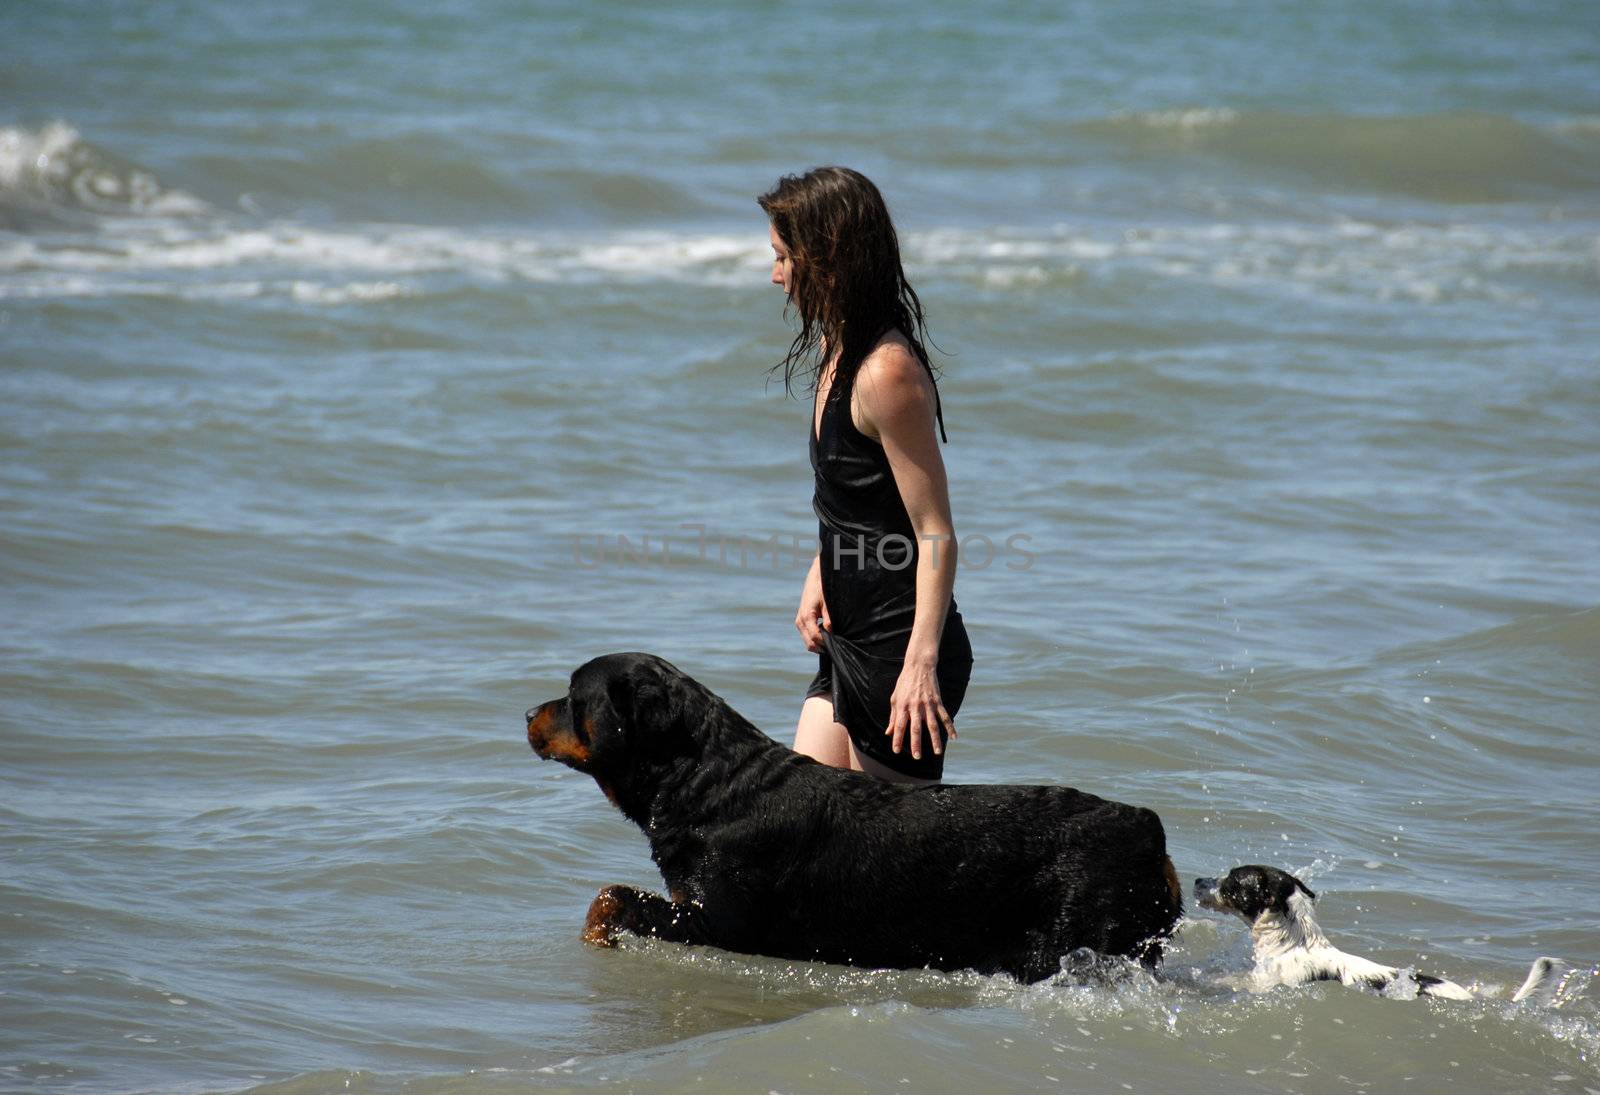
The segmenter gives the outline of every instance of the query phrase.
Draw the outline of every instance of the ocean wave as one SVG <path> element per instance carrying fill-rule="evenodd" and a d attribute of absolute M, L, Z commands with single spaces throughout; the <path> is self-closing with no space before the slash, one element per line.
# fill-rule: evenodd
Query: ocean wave
<path fill-rule="evenodd" d="M 1256 171 L 1263 169 L 1313 178 L 1319 186 L 1401 193 L 1440 202 L 1494 202 L 1572 194 L 1590 197 L 1600 182 L 1600 129 L 1590 117 L 1545 126 L 1502 115 L 1463 112 L 1426 115 L 1302 114 L 1200 107 L 1118 115 L 1071 124 L 1068 135 L 1095 139 L 1136 156 L 1207 156 Z"/>
<path fill-rule="evenodd" d="M 0 236 L 0 299 L 140 295 L 206 300 L 284 296 L 312 305 L 357 304 L 454 291 L 463 284 L 495 287 L 528 283 L 583 285 L 677 283 L 705 287 L 763 289 L 768 254 L 758 233 L 637 231 L 582 233 L 371 225 L 331 228 L 232 217 L 108 221 L 93 232 Z M 951 228 L 906 234 L 906 259 L 915 276 L 998 292 L 1034 292 L 1067 285 L 1189 282 L 1272 293 L 1430 304 L 1477 299 L 1510 306 L 1535 306 L 1550 287 L 1587 291 L 1600 266 L 1594 235 L 1577 225 L 1391 224 L 1346 220 L 1324 223 L 1188 224 L 1093 230 L 1066 224 L 1047 229 Z"/>
<path fill-rule="evenodd" d="M 571 154 L 540 148 L 529 150 L 426 133 L 387 138 L 363 137 L 296 141 L 297 148 L 199 157 L 186 165 L 204 191 L 253 212 L 295 216 L 310 208 L 342 220 L 447 223 L 472 223 L 541 220 L 565 224 L 633 222 L 705 213 L 703 205 L 683 188 L 653 173 L 570 163 Z"/>
<path fill-rule="evenodd" d="M 1128 123 L 1157 130 L 1178 130 L 1183 131 L 1230 125 L 1239 121 L 1239 112 L 1231 108 L 1210 107 L 1145 112 L 1141 113 L 1121 113 L 1111 116 L 1110 124 Z"/>
<path fill-rule="evenodd" d="M 337 220 L 448 223 L 544 220 L 565 224 L 634 222 L 702 214 L 707 208 L 682 187 L 654 174 L 551 160 L 552 149 L 481 147 L 431 133 L 385 138 L 284 135 L 264 149 L 199 155 L 181 160 L 183 190 L 167 184 L 153 172 L 85 139 L 73 125 L 59 120 L 38 128 L 0 127 L 0 228 L 28 229 L 77 213 L 172 216 L 212 213 L 224 208 L 259 215 L 332 217 Z"/>
<path fill-rule="evenodd" d="M 761 285 L 767 260 L 762 239 L 755 234 L 612 233 L 584 236 L 379 225 L 326 230 L 293 223 L 249 224 L 222 219 L 207 223 L 148 225 L 137 230 L 125 225 L 84 238 L 0 237 L 0 299 L 145 295 L 204 300 L 290 296 L 298 302 L 323 305 L 380 301 L 421 293 L 424 284 L 451 289 L 462 280 L 478 284 L 537 283 L 591 284 L 666 281 L 715 286 Z"/>
<path fill-rule="evenodd" d="M 1522 617 L 1506 623 L 1434 643 L 1400 647 L 1388 652 L 1387 659 L 1403 663 L 1432 660 L 1484 658 L 1498 669 L 1518 659 L 1555 657 L 1581 663 L 1600 648 L 1600 605 L 1569 610 L 1560 610 Z"/>
<path fill-rule="evenodd" d="M 205 213 L 208 205 L 185 191 L 165 188 L 155 175 L 83 140 L 76 129 L 59 121 L 33 131 L 17 127 L 0 127 L 0 225 L 50 210 L 81 210 L 104 214 L 144 214 L 175 216 Z"/>

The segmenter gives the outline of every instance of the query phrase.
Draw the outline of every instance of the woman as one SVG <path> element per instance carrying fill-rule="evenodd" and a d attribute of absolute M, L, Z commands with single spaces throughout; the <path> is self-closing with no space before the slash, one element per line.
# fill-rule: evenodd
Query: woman
<path fill-rule="evenodd" d="M 863 174 L 841 167 L 825 167 L 783 179 L 758 201 L 769 218 L 774 261 L 771 281 L 783 288 L 802 325 L 782 363 L 787 383 L 808 370 L 815 397 L 809 429 L 820 546 L 805 582 L 795 623 L 808 649 L 819 654 L 820 670 L 807 690 L 793 747 L 825 763 L 897 782 L 934 782 L 942 776 L 944 753 L 970 675 L 971 649 L 953 597 L 957 551 L 936 427 L 943 431 L 941 406 L 927 352 L 922 308 L 901 267 L 897 237 L 880 192 Z"/>

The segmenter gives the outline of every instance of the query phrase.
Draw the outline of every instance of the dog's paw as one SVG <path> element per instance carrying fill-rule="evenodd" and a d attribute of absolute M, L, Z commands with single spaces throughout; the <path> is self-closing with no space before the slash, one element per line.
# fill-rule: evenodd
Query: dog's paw
<path fill-rule="evenodd" d="M 624 886 L 610 886 L 601 890 L 593 900 L 588 910 L 581 938 L 586 943 L 594 946 L 610 948 L 617 946 L 617 938 L 627 927 L 630 905 L 628 898 L 630 891 Z"/>

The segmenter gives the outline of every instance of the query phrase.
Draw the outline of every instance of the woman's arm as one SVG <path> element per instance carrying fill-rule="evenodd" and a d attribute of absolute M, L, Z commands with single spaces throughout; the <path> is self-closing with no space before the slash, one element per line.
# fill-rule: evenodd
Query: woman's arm
<path fill-rule="evenodd" d="M 814 558 L 805 581 L 795 622 L 807 650 L 816 653 L 824 650 L 822 632 L 831 630 L 831 621 L 822 591 L 820 552 Z"/>
<path fill-rule="evenodd" d="M 931 377 L 904 341 L 891 337 L 874 350 L 862 364 L 854 386 L 853 413 L 859 409 L 858 427 L 881 442 L 918 542 L 915 617 L 903 668 L 892 697 L 889 725 L 893 751 L 898 752 L 907 737 L 912 756 L 920 758 L 924 731 L 935 754 L 943 751 L 945 737 L 955 737 L 954 723 L 942 703 L 935 673 L 944 622 L 953 593 L 957 556 L 946 475 L 935 431 L 936 398 Z"/>

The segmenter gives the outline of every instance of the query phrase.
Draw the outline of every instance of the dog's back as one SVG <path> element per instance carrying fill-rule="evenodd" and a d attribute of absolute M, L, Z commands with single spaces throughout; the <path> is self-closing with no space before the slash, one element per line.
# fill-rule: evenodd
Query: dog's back
<path fill-rule="evenodd" d="M 1162 824 L 1153 811 L 1110 801 L 1066 787 L 977 785 L 893 786 L 810 762 L 778 746 L 752 762 L 771 765 L 757 801 L 717 804 L 718 825 L 696 827 L 709 838 L 680 872 L 658 857 L 664 876 L 720 915 L 729 946 L 746 951 L 842 963 L 1004 972 L 1034 981 L 1059 971 L 1060 957 L 1079 947 L 1155 962 L 1161 955 L 1161 942 L 1181 915 L 1181 894 L 1167 858 Z"/>

